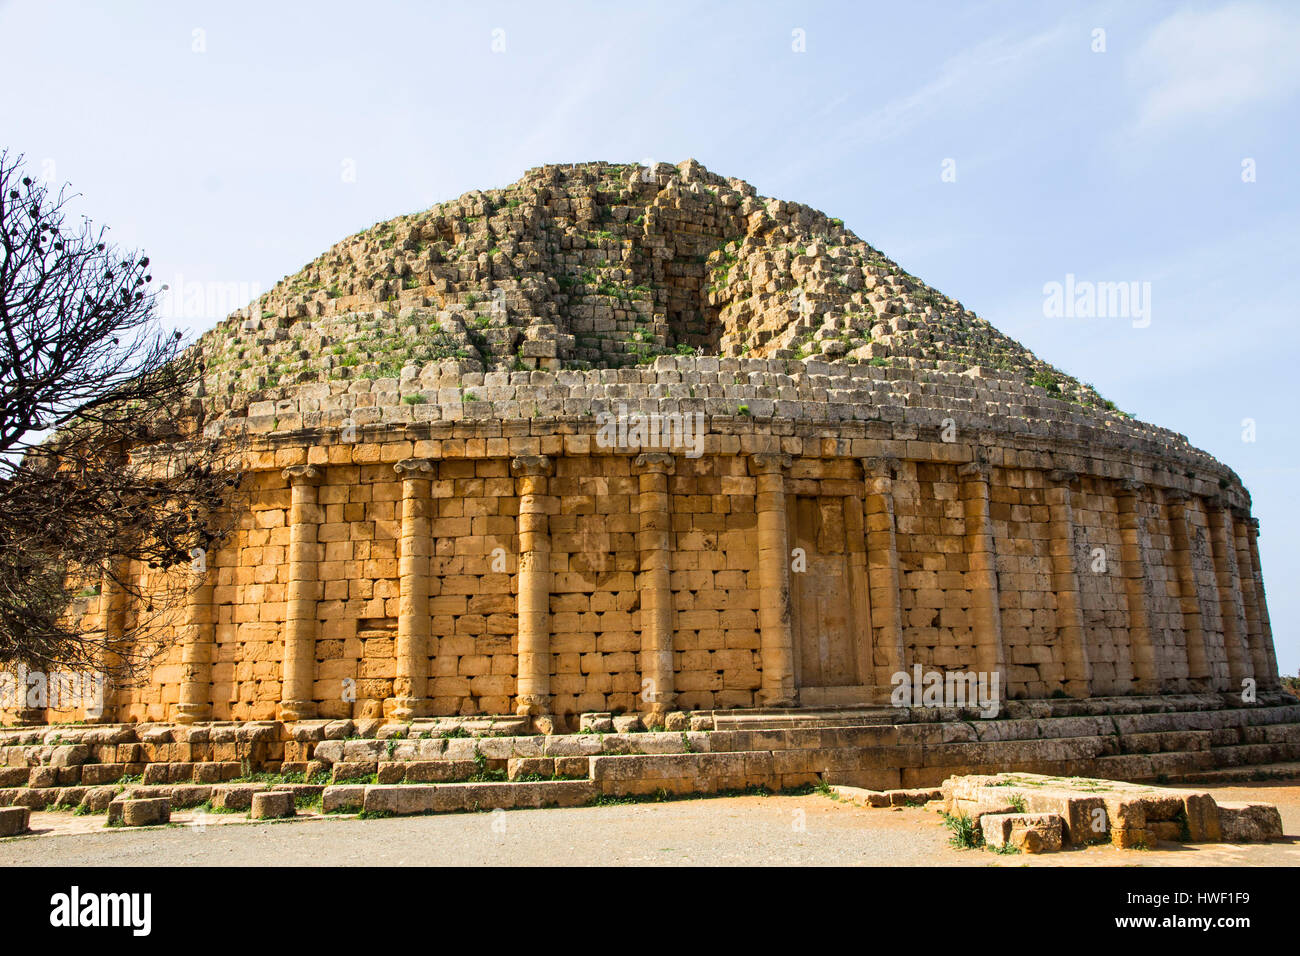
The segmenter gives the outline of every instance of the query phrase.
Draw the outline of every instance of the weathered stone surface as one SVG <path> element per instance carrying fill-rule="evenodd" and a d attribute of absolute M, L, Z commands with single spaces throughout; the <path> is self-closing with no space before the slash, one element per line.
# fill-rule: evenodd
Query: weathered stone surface
<path fill-rule="evenodd" d="M 1209 793 L 1169 789 L 1151 785 L 1090 778 L 1064 778 L 1025 773 L 1005 773 L 993 775 L 973 775 L 948 778 L 942 787 L 946 810 L 968 813 L 990 800 L 1017 803 L 1034 812 L 1054 812 L 1062 819 L 1066 842 L 1081 844 L 1109 841 L 1119 848 L 1153 847 L 1158 840 L 1185 842 L 1253 841 L 1281 835 L 1281 818 L 1276 808 L 1266 804 L 1217 804 Z"/>
<path fill-rule="evenodd" d="M 752 186 L 687 161 L 674 166 L 596 163 L 538 167 L 507 188 L 474 192 L 348 237 L 204 336 L 203 427 L 211 443 L 230 437 L 250 493 L 248 523 L 219 556 L 224 578 L 184 616 L 207 647 L 218 624 L 236 628 L 221 666 L 161 664 L 149 685 L 118 695 L 128 731 L 41 731 L 33 787 L 75 786 L 86 748 L 117 748 L 93 757 L 153 783 L 219 782 L 230 765 L 333 766 L 335 780 L 369 778 L 379 763 L 406 762 L 415 733 L 480 734 L 488 759 L 581 754 L 489 754 L 493 734 L 528 735 L 488 718 L 497 714 L 547 733 L 594 732 L 714 730 L 718 714 L 766 707 L 883 707 L 893 673 L 915 666 L 943 675 L 997 672 L 1003 706 L 1024 716 L 1062 696 L 1081 702 L 1048 736 L 979 717 L 969 701 L 942 703 L 943 737 L 897 746 L 946 748 L 929 768 L 871 753 L 857 766 L 783 766 L 781 774 L 927 786 L 943 768 L 1080 766 L 1079 774 L 1140 777 L 1300 756 L 1300 729 L 1229 740 L 1177 710 L 1178 725 L 1133 731 L 1107 720 L 1131 706 L 1117 695 L 1229 693 L 1244 674 L 1272 693 L 1278 682 L 1248 495 L 1235 473 L 1175 433 L 1135 421 L 950 298 L 924 286 L 838 221 L 810 207 L 759 196 Z M 698 421 L 698 442 L 601 432 L 598 415 Z M 1104 540 L 1112 573 L 1082 572 L 1075 545 Z M 212 727 L 169 728 L 180 700 L 213 715 Z M 794 574 L 771 557 L 788 546 L 814 558 L 812 574 Z M 79 626 L 102 630 L 103 601 L 85 600 Z M 524 653 L 511 639 L 526 632 L 537 648 Z M 398 546 L 430 541 L 431 556 Z M 434 640 L 438 662 L 416 651 Z M 550 464 L 524 474 L 514 462 Z"/>
<path fill-rule="evenodd" d="M 28 832 L 30 821 L 30 810 L 26 807 L 0 807 L 0 837 L 8 837 L 22 834 Z"/>
<path fill-rule="evenodd" d="M 322 794 L 322 812 L 327 813 L 353 812 L 362 810 L 366 788 L 362 785 L 332 785 L 326 787 Z"/>
<path fill-rule="evenodd" d="M 268 789 L 268 784 L 227 784 L 212 787 L 210 797 L 212 806 L 215 810 L 238 811 L 246 811 L 251 809 L 253 796 Z"/>
<path fill-rule="evenodd" d="M 290 817 L 295 814 L 295 806 L 294 795 L 287 791 L 276 790 L 254 793 L 251 798 L 250 819 L 277 819 Z"/>
<path fill-rule="evenodd" d="M 1283 832 L 1281 817 L 1277 807 L 1268 804 L 1245 802 L 1219 802 L 1217 806 L 1222 841 L 1232 843 L 1261 842 L 1282 838 Z"/>
<path fill-rule="evenodd" d="M 161 825 L 170 821 L 170 805 L 167 798 L 152 798 L 150 799 L 129 799 L 120 801 L 120 825 L 128 827 Z"/>
<path fill-rule="evenodd" d="M 1216 801 L 1207 793 L 1190 793 L 1183 796 L 1182 800 L 1187 826 L 1188 840 L 1192 842 L 1217 842 L 1222 839 L 1221 819 L 1222 815 L 1216 806 Z"/>
<path fill-rule="evenodd" d="M 614 723 L 612 715 L 608 713 L 585 713 L 580 716 L 580 731 L 588 733 L 614 733 Z"/>
<path fill-rule="evenodd" d="M 1063 819 L 1056 813 L 1010 813 L 1006 814 L 986 814 L 981 817 L 980 824 L 985 844 L 995 847 L 1013 846 L 1027 853 L 1055 852 L 1062 848 L 1064 827 Z"/>

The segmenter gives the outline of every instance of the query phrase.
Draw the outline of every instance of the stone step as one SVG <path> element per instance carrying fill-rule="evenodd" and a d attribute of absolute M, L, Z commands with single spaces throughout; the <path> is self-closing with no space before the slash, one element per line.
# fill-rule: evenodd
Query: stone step
<path fill-rule="evenodd" d="M 338 791 L 361 790 L 359 810 L 378 815 L 407 815 L 429 813 L 483 810 L 581 806 L 592 801 L 599 793 L 591 780 L 570 781 L 454 783 L 435 785 L 408 784 L 390 785 L 369 785 L 361 788 L 345 787 L 328 787 L 323 794 L 323 804 L 327 810 L 347 807 Z"/>
<path fill-rule="evenodd" d="M 1214 766 L 1214 753 L 1208 749 L 1196 751 L 1170 751 L 1157 753 L 1108 755 L 1096 758 L 1094 775 L 1118 780 L 1141 781 L 1172 779 L 1179 774 L 1194 771 L 1211 770 Z"/>
<path fill-rule="evenodd" d="M 713 717 L 714 730 L 758 730 L 877 726 L 892 724 L 897 720 L 897 711 L 891 708 L 872 708 L 866 709 L 786 710 L 736 710 L 707 712 Z"/>
<path fill-rule="evenodd" d="M 1181 773 L 1171 776 L 1171 780 L 1182 783 L 1225 784 L 1229 783 L 1300 779 L 1300 761 L 1287 761 L 1283 762 Z"/>

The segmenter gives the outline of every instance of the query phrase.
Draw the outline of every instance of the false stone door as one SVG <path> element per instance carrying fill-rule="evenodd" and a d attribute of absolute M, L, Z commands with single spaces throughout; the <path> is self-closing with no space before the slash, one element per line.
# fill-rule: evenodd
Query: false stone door
<path fill-rule="evenodd" d="M 831 707 L 867 704 L 870 698 L 871 664 L 869 612 L 865 565 L 862 504 L 859 498 L 832 496 L 791 496 L 788 500 L 788 521 L 792 568 L 790 577 L 795 676 L 801 707 Z"/>

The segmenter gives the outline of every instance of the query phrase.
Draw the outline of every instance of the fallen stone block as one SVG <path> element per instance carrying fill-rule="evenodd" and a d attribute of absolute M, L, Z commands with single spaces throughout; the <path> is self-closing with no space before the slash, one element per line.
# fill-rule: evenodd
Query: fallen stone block
<path fill-rule="evenodd" d="M 295 816 L 295 802 L 293 793 L 288 791 L 272 790 L 252 794 L 250 819 L 279 819 Z"/>
<path fill-rule="evenodd" d="M 1185 814 L 1187 829 L 1186 839 L 1190 842 L 1218 842 L 1222 840 L 1221 820 L 1219 810 L 1213 797 L 1207 793 L 1188 793 L 1182 797 L 1182 809 Z"/>
<path fill-rule="evenodd" d="M 986 814 L 979 821 L 985 844 L 997 848 L 1013 846 L 1027 853 L 1055 852 L 1062 848 L 1064 825 L 1062 817 L 1055 813 Z"/>
<path fill-rule="evenodd" d="M 1221 839 L 1228 843 L 1261 842 L 1281 838 L 1283 834 L 1282 822 L 1278 808 L 1270 804 L 1247 802 L 1222 802 L 1217 805 Z"/>
<path fill-rule="evenodd" d="M 166 798 L 151 798 L 149 799 L 133 799 L 120 801 L 121 807 L 120 826 L 135 827 L 161 825 L 170 821 L 170 804 Z"/>
<path fill-rule="evenodd" d="M 210 801 L 214 810 L 238 811 L 246 811 L 251 809 L 253 794 L 269 789 L 266 784 L 227 784 L 212 787 Z"/>
<path fill-rule="evenodd" d="M 30 810 L 26 807 L 5 807 L 0 809 L 0 837 L 7 837 L 19 835 L 25 833 L 29 830 L 30 818 Z"/>

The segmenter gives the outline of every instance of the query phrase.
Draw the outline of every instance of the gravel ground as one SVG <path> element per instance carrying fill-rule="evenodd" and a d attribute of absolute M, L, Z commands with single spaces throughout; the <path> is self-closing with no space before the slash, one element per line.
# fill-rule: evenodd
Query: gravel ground
<path fill-rule="evenodd" d="M 1290 783 L 1208 788 L 1223 800 L 1265 800 L 1279 805 L 1288 841 L 1252 846 L 1163 844 L 1152 851 L 1119 851 L 1106 846 L 1041 856 L 1007 855 L 951 849 L 937 813 L 928 809 L 872 810 L 843 805 L 820 795 L 716 798 L 644 804 L 383 819 L 313 818 L 270 824 L 252 824 L 234 816 L 207 815 L 204 827 L 195 826 L 193 814 L 176 812 L 172 827 L 105 831 L 101 817 L 77 817 L 60 813 L 33 814 L 34 835 L 0 841 L 0 866 L 78 865 L 143 866 L 394 865 L 908 865 L 995 866 L 1054 865 L 1300 865 L 1300 784 Z"/>

